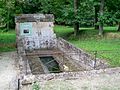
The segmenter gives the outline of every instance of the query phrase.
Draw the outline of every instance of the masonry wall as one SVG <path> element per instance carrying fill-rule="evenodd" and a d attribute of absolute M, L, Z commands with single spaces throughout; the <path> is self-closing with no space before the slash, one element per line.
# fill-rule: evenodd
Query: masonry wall
<path fill-rule="evenodd" d="M 18 48 L 22 53 L 22 50 L 20 50 L 24 47 L 25 50 L 43 49 L 47 49 L 50 48 L 48 49 L 55 48 L 56 46 L 56 35 L 55 35 L 53 30 L 54 24 L 53 24 L 54 19 L 53 15 L 47 14 L 21 14 L 23 15 L 16 16 L 16 33 L 17 41 L 16 39 Z"/>
<path fill-rule="evenodd" d="M 69 80 L 79 79 L 85 77 L 90 77 L 99 76 L 103 74 L 105 74 L 109 75 L 114 74 L 119 75 L 120 74 L 119 71 L 120 73 L 120 68 L 119 67 L 117 68 L 111 68 L 96 70 L 87 71 L 73 72 L 66 72 L 57 74 L 51 73 L 53 74 L 41 75 L 36 75 L 34 80 L 39 82 L 40 81 L 44 81 L 51 80 L 54 79 L 52 80 L 56 79 Z"/>
<path fill-rule="evenodd" d="M 108 64 L 104 61 L 106 60 L 103 60 L 96 58 L 92 55 L 89 54 L 82 50 L 77 48 L 73 45 L 67 41 L 61 38 L 59 38 L 58 41 L 58 47 L 64 54 L 67 58 L 70 58 L 74 61 L 72 62 L 76 62 L 76 64 L 78 64 L 87 70 L 96 69 L 102 69 L 103 67 L 103 69 L 108 67 Z"/>
<path fill-rule="evenodd" d="M 19 15 L 15 17 L 16 27 L 16 36 L 17 50 L 19 59 L 19 63 L 20 71 L 21 76 L 23 76 L 27 74 L 31 74 L 31 71 L 29 66 L 27 57 L 26 56 L 26 51 L 28 50 L 33 51 L 35 49 L 42 49 L 55 48 L 56 44 L 56 36 L 53 31 L 54 23 L 53 25 L 54 21 L 54 16 L 50 14 L 22 14 L 20 15 Z"/>

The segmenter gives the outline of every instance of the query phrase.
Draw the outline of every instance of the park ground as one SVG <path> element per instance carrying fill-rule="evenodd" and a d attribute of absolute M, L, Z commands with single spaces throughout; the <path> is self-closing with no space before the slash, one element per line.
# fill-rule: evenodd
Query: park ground
<path fill-rule="evenodd" d="M 42 90 L 120 90 L 120 81 L 119 83 L 120 79 L 120 74 L 115 74 L 109 75 L 105 74 L 102 74 L 94 76 L 91 77 L 87 75 L 87 76 L 81 78 L 81 79 L 65 80 L 53 80 L 45 82 L 44 83 L 43 85 L 42 81 L 39 85 L 41 89 Z"/>
<path fill-rule="evenodd" d="M 94 28 L 81 28 L 81 29 L 77 37 L 74 37 L 73 30 L 73 28 L 66 26 L 55 26 L 54 30 L 58 37 L 60 36 L 61 37 L 67 40 L 76 46 L 83 49 L 84 50 L 89 53 L 93 54 L 94 50 L 98 52 L 97 57 L 102 58 L 103 58 L 110 63 L 111 66 L 116 67 L 120 66 L 120 51 L 119 53 L 120 47 L 120 33 L 119 33 L 116 31 L 117 27 L 106 27 L 104 28 L 105 30 L 104 36 L 101 37 L 97 35 L 98 33 L 98 31 L 93 29 Z M 101 74 L 98 76 L 91 77 L 87 76 L 84 77 L 80 79 L 70 80 L 53 80 L 39 83 L 39 86 L 41 90 L 120 90 L 120 74 L 114 74 L 114 73 L 110 75 L 105 74 Z M 15 65 L 15 52 L 15 45 L 16 36 L 14 30 L 10 30 L 12 31 L 4 32 L 0 32 L 0 74 L 0 90 L 13 90 L 15 89 L 17 85 L 15 79 L 16 81 L 18 71 Z M 33 87 L 34 86 L 30 87 L 33 88 Z"/>

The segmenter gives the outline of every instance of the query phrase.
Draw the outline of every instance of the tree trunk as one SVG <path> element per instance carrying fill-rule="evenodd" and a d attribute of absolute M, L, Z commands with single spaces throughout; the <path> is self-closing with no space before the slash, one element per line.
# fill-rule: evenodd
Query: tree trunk
<path fill-rule="evenodd" d="M 102 0 L 101 0 L 100 7 L 100 17 L 102 17 L 104 12 L 104 2 L 106 1 Z M 103 21 L 102 23 L 100 19 L 99 30 L 99 35 L 103 35 Z"/>
<path fill-rule="evenodd" d="M 96 25 L 98 21 L 98 17 L 99 7 L 97 4 L 94 8 L 95 8 L 95 25 L 94 23 L 95 29 L 99 29 L 99 25 Z"/>
<path fill-rule="evenodd" d="M 76 22 L 74 24 L 74 37 L 75 35 L 76 37 L 79 32 L 79 24 L 80 23 Z"/>
<path fill-rule="evenodd" d="M 118 30 L 116 31 L 120 32 L 120 21 L 119 23 Z"/>
<path fill-rule="evenodd" d="M 7 25 L 7 29 L 8 31 L 10 27 L 9 23 L 10 25 L 9 21 L 10 17 L 9 19 L 10 15 L 10 12 L 8 7 L 7 19 L 8 18 Z"/>
<path fill-rule="evenodd" d="M 78 8 L 79 5 L 78 1 L 80 0 L 74 0 L 74 15 L 75 17 L 78 13 Z M 79 31 L 79 21 L 78 23 L 75 19 L 74 26 L 74 35 L 77 36 L 77 34 Z"/>

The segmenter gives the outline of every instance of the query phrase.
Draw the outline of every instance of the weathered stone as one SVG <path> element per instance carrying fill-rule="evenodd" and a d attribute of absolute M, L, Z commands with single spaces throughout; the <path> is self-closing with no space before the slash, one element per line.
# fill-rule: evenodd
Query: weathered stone
<path fill-rule="evenodd" d="M 23 53 L 25 51 L 23 50 L 28 50 L 33 51 L 35 49 L 42 49 L 55 48 L 56 46 L 56 36 L 53 31 L 53 26 L 54 26 L 53 22 L 54 18 L 53 15 L 49 14 L 24 14 L 16 16 L 16 30 L 17 36 L 16 36 L 17 41 L 17 45 L 19 53 Z"/>
<path fill-rule="evenodd" d="M 31 84 L 35 81 L 35 76 L 33 75 L 28 75 L 23 77 L 25 78 L 21 81 L 22 85 L 26 85 Z"/>
<path fill-rule="evenodd" d="M 98 59 L 96 57 L 96 61 L 95 58 L 91 57 L 93 56 L 89 54 L 80 49 L 77 48 L 73 45 L 67 41 L 61 38 L 59 38 L 58 41 L 58 47 L 63 53 L 64 51 L 65 56 L 70 58 L 74 61 L 73 62 L 79 63 L 78 64 L 87 70 L 98 69 L 104 68 L 102 69 L 104 69 L 108 67 L 109 66 L 104 60 Z"/>
<path fill-rule="evenodd" d="M 41 82 L 42 80 L 42 82 L 48 80 L 46 81 L 53 79 L 60 79 L 64 80 L 71 79 L 79 79 L 85 77 L 91 77 L 96 76 L 96 77 L 100 75 L 101 74 L 111 75 L 112 74 L 120 75 L 120 68 L 119 67 L 117 68 L 111 68 L 105 69 L 95 70 L 87 71 L 73 72 L 67 72 L 55 74 L 51 73 L 53 74 L 41 75 L 36 75 L 35 77 L 35 81 Z"/>
<path fill-rule="evenodd" d="M 53 22 L 54 20 L 54 16 L 51 14 L 21 14 L 17 16 L 16 15 L 15 21 L 16 23 L 27 22 Z"/>

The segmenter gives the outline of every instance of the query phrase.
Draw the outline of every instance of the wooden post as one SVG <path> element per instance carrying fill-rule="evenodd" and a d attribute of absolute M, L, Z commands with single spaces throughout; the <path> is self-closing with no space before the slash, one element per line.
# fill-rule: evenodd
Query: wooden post
<path fill-rule="evenodd" d="M 96 60 L 97 56 L 97 51 L 95 51 L 94 56 L 95 56 L 94 65 L 94 69 L 96 69 L 96 65 L 97 59 Z"/>
<path fill-rule="evenodd" d="M 20 79 L 18 79 L 18 90 L 20 90 Z"/>

